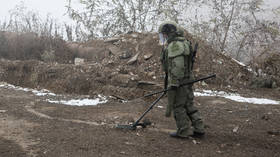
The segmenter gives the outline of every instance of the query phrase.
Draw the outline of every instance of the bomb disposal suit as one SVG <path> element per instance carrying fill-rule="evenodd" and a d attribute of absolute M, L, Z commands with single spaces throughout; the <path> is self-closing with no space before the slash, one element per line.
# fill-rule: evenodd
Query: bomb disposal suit
<path fill-rule="evenodd" d="M 200 114 L 195 106 L 193 102 L 194 96 L 193 92 L 192 85 L 190 85 L 179 87 L 181 83 L 182 84 L 193 80 L 194 79 L 192 71 L 192 60 L 193 54 L 190 42 L 184 38 L 184 30 L 180 27 L 174 22 L 166 22 L 161 24 L 159 28 L 159 34 L 160 40 L 165 46 L 164 50 L 161 53 L 161 60 L 164 72 L 168 75 L 168 81 L 167 87 L 172 89 L 167 93 L 168 97 L 168 103 L 166 112 L 165 116 L 170 117 L 172 112 L 176 122 L 177 130 L 175 133 L 170 133 L 170 137 L 188 137 L 194 135 L 204 135 L 204 126 Z"/>

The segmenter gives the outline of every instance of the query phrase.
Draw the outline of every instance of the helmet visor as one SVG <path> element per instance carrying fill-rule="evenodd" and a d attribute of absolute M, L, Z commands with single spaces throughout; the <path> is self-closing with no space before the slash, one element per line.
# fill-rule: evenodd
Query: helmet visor
<path fill-rule="evenodd" d="M 164 45 L 164 44 L 166 40 L 163 34 L 164 33 L 159 33 L 159 38 L 160 44 Z"/>

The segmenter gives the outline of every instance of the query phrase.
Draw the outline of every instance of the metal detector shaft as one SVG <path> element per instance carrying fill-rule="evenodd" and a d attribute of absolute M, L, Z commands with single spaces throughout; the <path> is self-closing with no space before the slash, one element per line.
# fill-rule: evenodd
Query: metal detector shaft
<path fill-rule="evenodd" d="M 209 76 L 194 80 L 180 85 L 180 87 L 188 85 L 201 81 L 211 78 L 216 77 L 216 74 L 211 74 L 213 75 L 209 75 Z M 168 91 L 172 89 L 165 89 L 163 90 L 149 94 L 142 96 L 144 97 L 139 97 L 142 98 L 147 97 L 161 93 L 167 92 Z"/>
<path fill-rule="evenodd" d="M 154 107 L 157 103 L 166 93 L 162 93 L 152 104 L 141 116 L 133 125 L 132 127 L 135 128 L 145 115 Z"/>

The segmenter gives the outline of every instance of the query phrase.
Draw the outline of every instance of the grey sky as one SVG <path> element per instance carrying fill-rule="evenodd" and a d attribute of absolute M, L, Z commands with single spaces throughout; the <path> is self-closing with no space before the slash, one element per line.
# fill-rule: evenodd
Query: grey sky
<path fill-rule="evenodd" d="M 0 21 L 6 20 L 9 19 L 9 10 L 10 10 L 14 8 L 16 4 L 18 4 L 22 1 L 24 2 L 28 10 L 39 12 L 40 16 L 45 18 L 47 14 L 50 13 L 52 18 L 56 19 L 60 22 L 68 22 L 70 21 L 66 14 L 65 16 L 66 10 L 65 6 L 67 2 L 66 0 L 9 0 L 10 1 L 4 0 L 0 0 Z M 265 4 L 269 5 L 269 8 L 276 8 L 280 6 L 280 0 L 265 0 Z M 71 1 L 76 2 L 74 7 L 77 7 L 77 1 L 79 0 L 73 0 Z"/>
<path fill-rule="evenodd" d="M 4 0 L 0 0 L 0 19 L 1 21 L 7 19 L 9 19 L 9 10 L 13 9 L 18 3 L 19 5 L 21 1 L 23 1 L 28 10 L 31 10 L 39 13 L 41 17 L 46 17 L 47 14 L 51 14 L 51 18 L 52 17 L 60 22 L 69 21 L 69 19 L 66 14 L 65 16 L 66 11 L 65 4 L 66 6 L 67 2 L 66 0 L 10 0 L 11 1 Z M 76 1 L 78 0 L 74 0 L 72 1 Z"/>

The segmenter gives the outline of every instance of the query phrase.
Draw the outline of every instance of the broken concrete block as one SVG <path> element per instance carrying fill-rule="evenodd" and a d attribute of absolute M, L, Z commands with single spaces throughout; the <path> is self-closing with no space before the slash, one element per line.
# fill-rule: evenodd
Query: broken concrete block
<path fill-rule="evenodd" d="M 75 58 L 74 60 L 74 64 L 77 65 L 83 65 L 85 62 L 86 61 L 82 58 Z"/>
<path fill-rule="evenodd" d="M 108 48 L 108 50 L 112 53 L 110 54 L 116 55 L 120 54 L 122 52 L 118 47 L 114 45 L 110 45 Z"/>
<path fill-rule="evenodd" d="M 127 64 L 131 64 L 135 63 L 138 59 L 138 57 L 140 53 L 138 53 L 128 61 Z"/>
<path fill-rule="evenodd" d="M 104 41 L 106 43 L 112 43 L 116 42 L 120 40 L 120 38 L 110 38 Z"/>
<path fill-rule="evenodd" d="M 150 59 L 153 55 L 154 54 L 150 53 L 145 55 L 144 56 L 145 61 L 146 60 Z"/>

